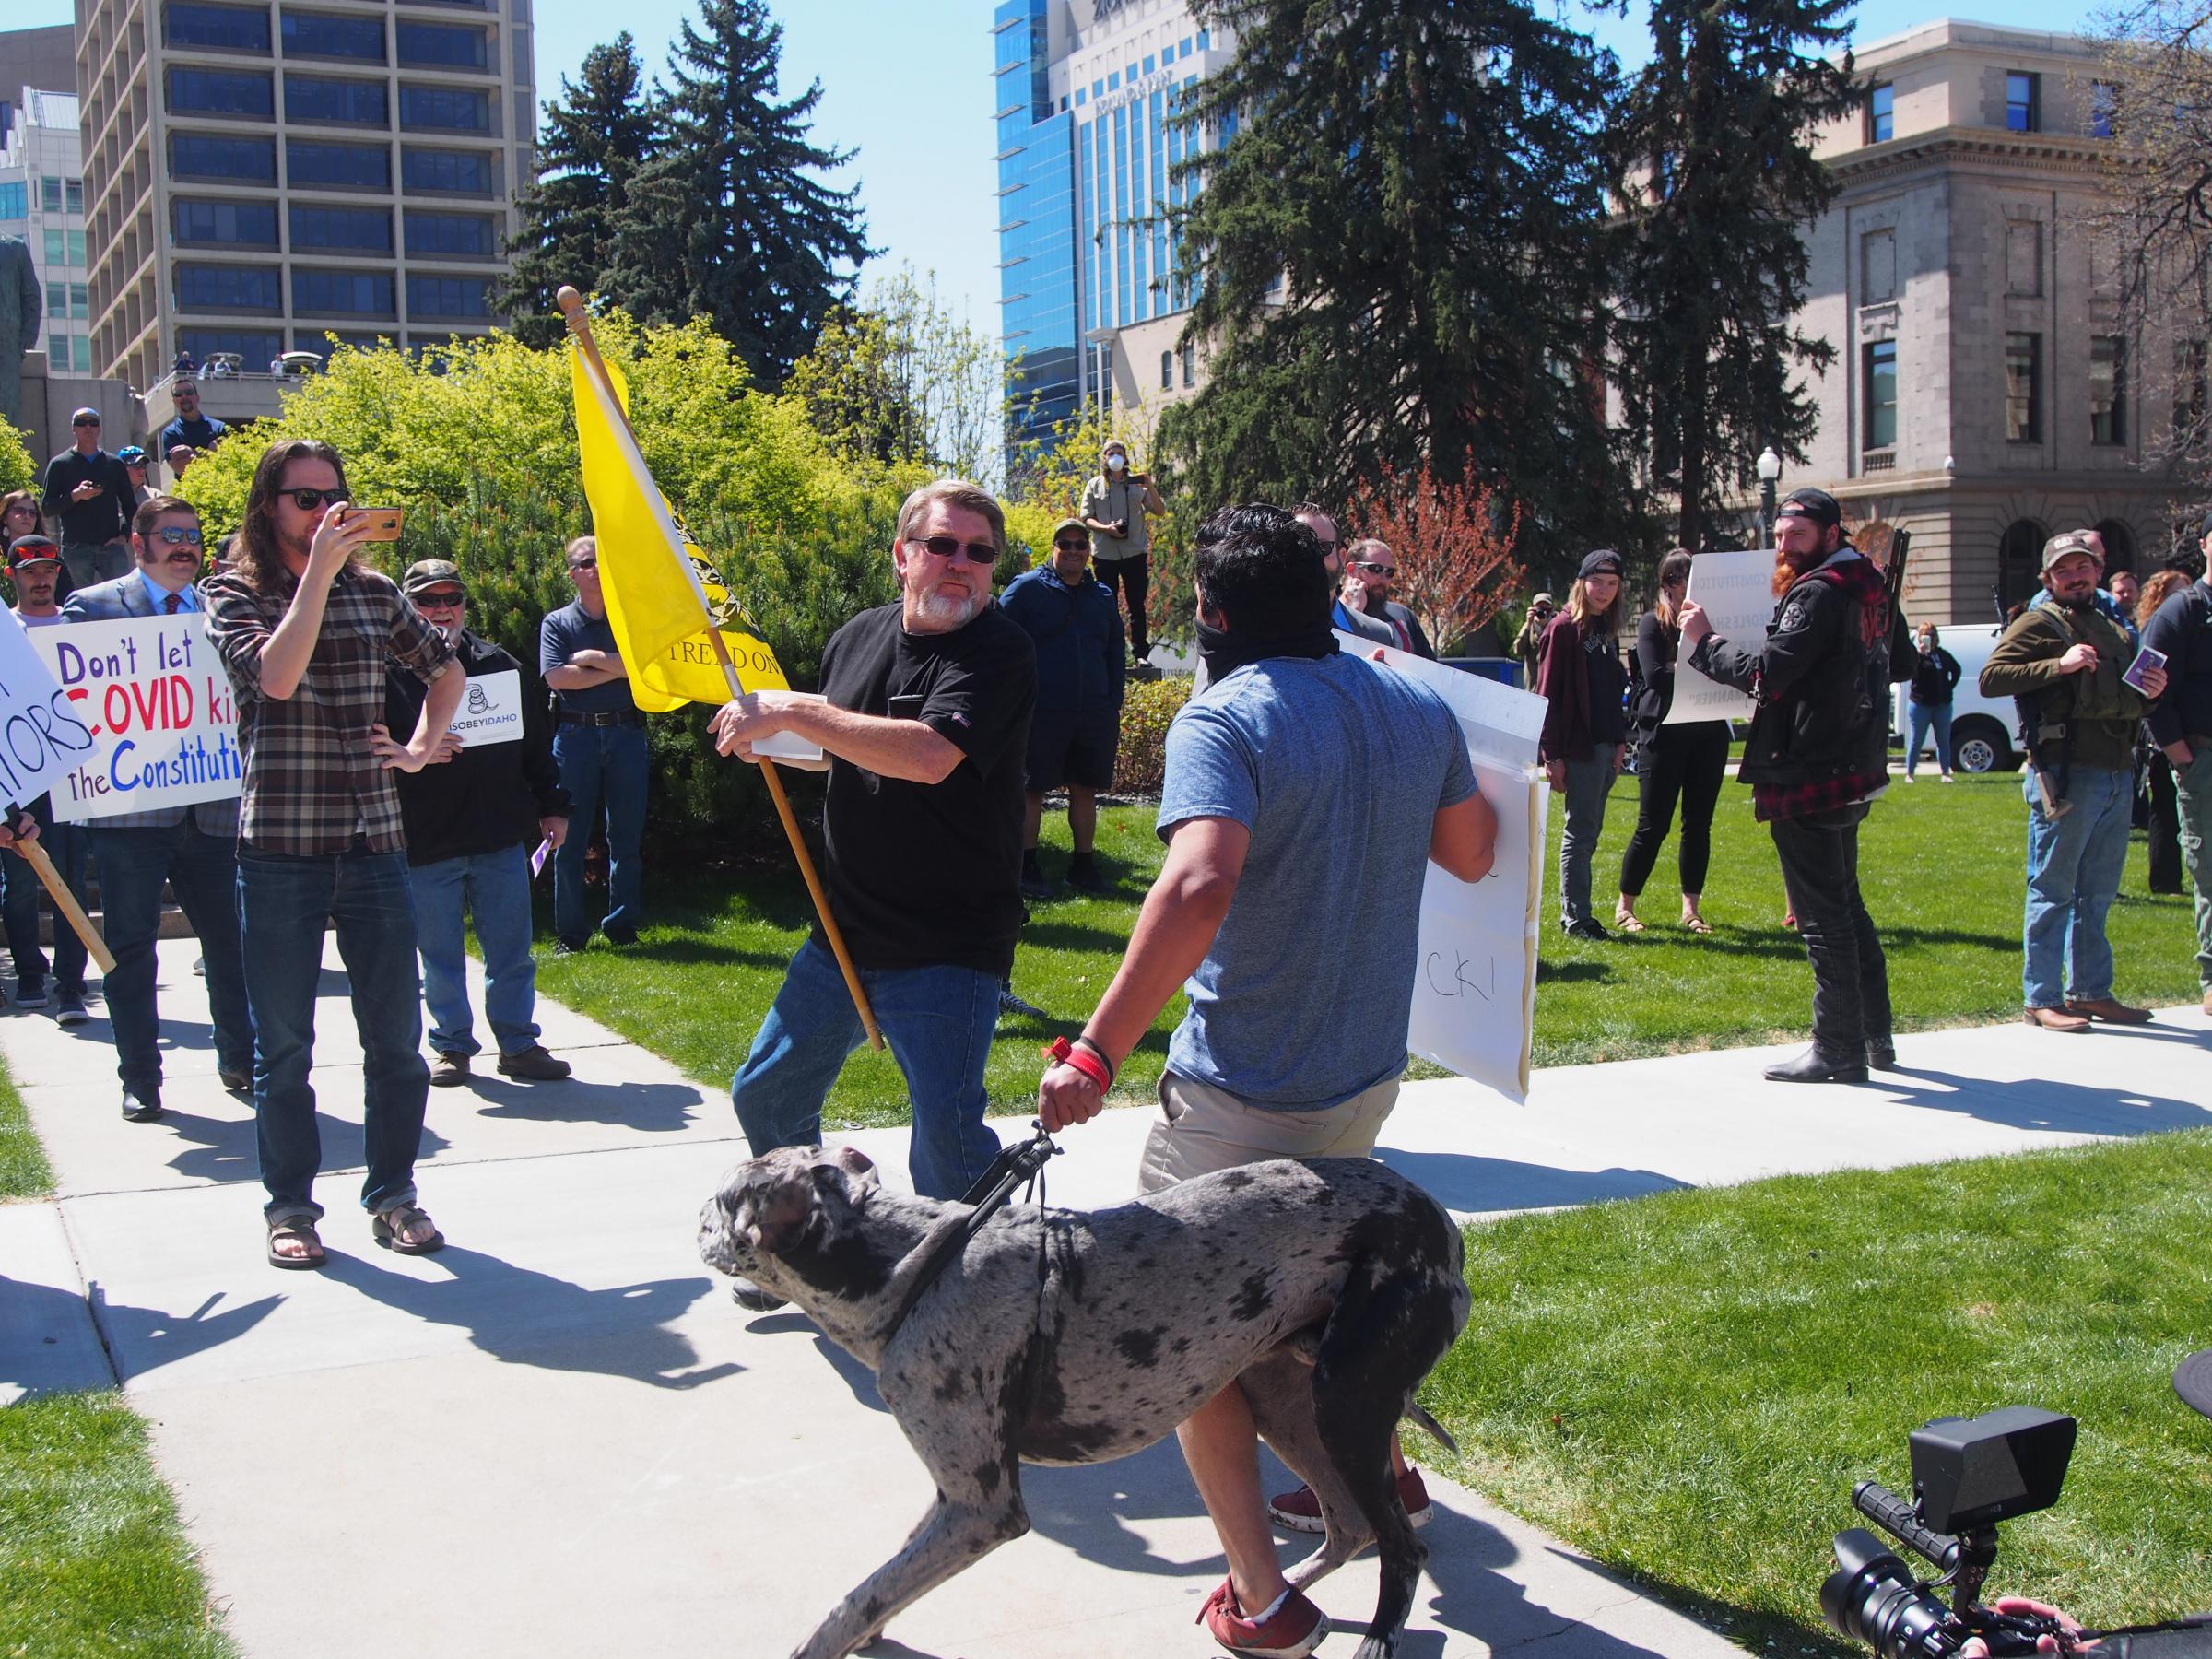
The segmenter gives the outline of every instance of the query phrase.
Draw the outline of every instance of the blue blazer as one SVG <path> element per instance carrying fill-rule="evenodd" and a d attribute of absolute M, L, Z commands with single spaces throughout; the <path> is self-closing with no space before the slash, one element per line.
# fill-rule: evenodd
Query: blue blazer
<path fill-rule="evenodd" d="M 75 591 L 62 606 L 63 618 L 69 622 L 125 619 L 159 614 L 145 582 L 135 569 L 123 576 Z"/>

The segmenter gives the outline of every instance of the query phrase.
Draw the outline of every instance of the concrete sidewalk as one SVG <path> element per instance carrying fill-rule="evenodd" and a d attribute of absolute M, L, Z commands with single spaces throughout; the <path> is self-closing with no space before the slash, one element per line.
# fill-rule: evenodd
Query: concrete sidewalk
<path fill-rule="evenodd" d="M 404 1641 L 445 1654 L 622 1654 L 682 1648 L 782 1654 L 853 1584 L 894 1551 L 930 1500 L 929 1484 L 860 1368 L 794 1314 L 741 1315 L 692 1251 L 697 1207 L 744 1148 L 725 1098 L 573 1013 L 541 1003 L 547 1043 L 577 1066 L 571 1082 L 433 1090 L 421 1174 L 422 1197 L 453 1243 L 427 1259 L 376 1251 L 359 1206 L 359 1061 L 334 952 L 323 978 L 316 1082 L 324 1120 L 327 1270 L 280 1274 L 263 1264 L 251 1108 L 218 1088 L 191 940 L 161 945 L 167 1116 L 152 1125 L 124 1123 L 105 1022 L 66 1033 L 41 1014 L 0 1018 L 0 1043 L 55 1167 L 58 1200 L 0 1207 L 0 1401 L 29 1389 L 123 1385 L 155 1427 L 157 1453 L 246 1653 L 371 1654 Z M 1901 1164 L 2212 1123 L 2212 1022 L 2187 1009 L 2143 1029 L 2068 1040 L 2006 1026 L 1904 1037 L 1904 1074 L 1865 1088 L 1790 1089 L 1757 1078 L 1769 1052 L 1737 1051 L 1543 1072 L 1524 1109 L 1453 1081 L 1411 1085 L 1385 1135 L 1385 1157 L 1466 1218 L 1823 1168 Z M 1059 1650 L 1204 1654 L 1216 1650 L 1191 1623 L 1223 1568 L 1172 1446 L 1120 1464 L 1024 1476 L 1035 1529 L 897 1618 L 880 1653 L 991 1659 Z M 1432 1558 L 1405 1651 L 1422 1659 L 1539 1646 L 1547 1659 L 1722 1658 L 1730 1644 L 1465 1492 L 1433 1479 Z M 1049 1174 L 1052 1202 L 1089 1206 L 1126 1199 L 1148 1113 L 1128 1110 L 1074 1131 Z M 1362 1629 L 1376 1591 L 1371 1559 L 1325 1581 L 1318 1598 L 1344 1632 Z M 904 1131 L 850 1135 L 902 1182 Z"/>

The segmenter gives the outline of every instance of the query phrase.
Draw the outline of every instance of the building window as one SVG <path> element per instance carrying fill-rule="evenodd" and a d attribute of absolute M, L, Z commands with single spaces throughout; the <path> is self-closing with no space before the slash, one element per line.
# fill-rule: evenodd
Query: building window
<path fill-rule="evenodd" d="M 2114 135 L 2114 126 L 2121 88 L 2116 83 L 2096 80 L 2091 86 L 2088 124 L 2090 135 L 2100 139 L 2111 139 Z"/>
<path fill-rule="evenodd" d="M 176 302 L 181 310 L 214 309 L 277 312 L 281 307 L 277 273 L 273 267 L 188 265 L 180 263 L 175 268 Z"/>
<path fill-rule="evenodd" d="M 2119 336 L 2092 336 L 2090 343 L 2089 397 L 2092 444 L 2116 447 L 2126 443 L 2125 365 L 2124 340 Z"/>
<path fill-rule="evenodd" d="M 71 282 L 69 286 L 69 315 L 79 320 L 89 320 L 88 286 L 84 283 Z"/>
<path fill-rule="evenodd" d="M 69 372 L 74 367 L 69 336 L 48 328 L 46 332 L 46 350 L 51 369 Z"/>
<path fill-rule="evenodd" d="M 1180 349 L 1182 383 L 1187 390 L 1194 385 L 1194 346 L 1185 343 Z"/>
<path fill-rule="evenodd" d="M 394 315 L 394 280 L 390 273 L 361 273 L 300 266 L 292 270 L 293 310 L 297 313 L 335 314 L 389 317 Z"/>
<path fill-rule="evenodd" d="M 246 119 L 269 119 L 275 113 L 270 76 L 266 73 L 244 73 L 171 66 L 166 76 L 167 103 L 172 112 L 199 113 Z"/>
<path fill-rule="evenodd" d="M 44 263 L 48 267 L 80 266 L 86 265 L 85 233 L 81 230 L 45 229 L 44 234 Z"/>
<path fill-rule="evenodd" d="M 402 129 L 429 129 L 481 132 L 490 131 L 490 98 L 487 91 L 467 88 L 403 86 L 399 92 Z"/>
<path fill-rule="evenodd" d="M 1890 301 L 1895 298 L 1896 285 L 1895 235 L 1893 229 L 1884 229 L 1865 233 L 1862 239 L 1862 304 L 1877 304 Z"/>
<path fill-rule="evenodd" d="M 213 353 L 236 353 L 246 364 L 258 366 L 270 361 L 284 350 L 282 333 L 272 330 L 239 330 L 184 327 L 177 330 L 177 345 L 203 362 Z"/>
<path fill-rule="evenodd" d="M 382 145 L 354 145 L 291 139 L 287 141 L 287 168 L 288 186 L 330 186 L 384 190 L 390 187 L 389 150 Z"/>
<path fill-rule="evenodd" d="M 28 219 L 29 208 L 28 183 L 22 181 L 0 182 L 0 221 L 20 221 Z"/>
<path fill-rule="evenodd" d="M 171 48 L 195 47 L 268 53 L 271 42 L 267 12 L 263 8 L 174 0 L 164 8 L 164 43 Z"/>
<path fill-rule="evenodd" d="M 2040 586 L 2040 563 L 2042 546 L 2047 538 L 2045 527 L 2038 522 L 2025 519 L 2013 522 L 2002 535 L 1998 554 L 1998 603 L 2005 609 L 2032 598 Z"/>
<path fill-rule="evenodd" d="M 65 209 L 67 213 L 81 215 L 84 209 L 84 199 L 83 185 L 80 180 L 65 180 L 63 187 Z"/>
<path fill-rule="evenodd" d="M 2107 573 L 2134 571 L 2136 559 L 2136 543 L 2131 527 L 2124 522 L 2108 519 L 2098 524 L 2094 528 L 2105 545 L 2104 569 Z"/>
<path fill-rule="evenodd" d="M 2174 356 L 2174 423 L 2177 437 L 2190 449 L 2199 448 L 2205 439 L 2207 409 L 2207 381 L 2212 372 L 2212 345 L 2201 339 L 2177 341 Z"/>
<path fill-rule="evenodd" d="M 334 207 L 294 204 L 289 210 L 290 241 L 295 253 L 314 250 L 390 253 L 394 246 L 389 209 Z M 294 295 L 296 306 L 300 300 L 300 289 L 296 282 Z"/>
<path fill-rule="evenodd" d="M 230 137 L 192 133 L 174 133 L 171 139 L 171 175 L 172 179 L 195 179 L 275 183 L 276 174 L 274 139 L 264 138 Z"/>
<path fill-rule="evenodd" d="M 2041 131 L 2041 77 L 2038 73 L 2007 72 L 2006 122 L 2006 128 L 2013 132 L 2032 133 Z"/>
<path fill-rule="evenodd" d="M 171 203 L 172 240 L 178 243 L 276 249 L 277 225 L 275 205 L 265 202 L 220 202 L 174 198 Z"/>
<path fill-rule="evenodd" d="M 2043 234 L 2040 221 L 2008 220 L 2006 227 L 2006 291 L 2009 295 L 2026 297 L 2041 296 L 2042 288 Z"/>
<path fill-rule="evenodd" d="M 339 123 L 388 127 L 388 101 L 385 87 L 374 82 L 355 82 L 288 74 L 285 76 L 285 109 L 288 121 Z"/>
<path fill-rule="evenodd" d="M 2038 442 L 2041 441 L 2041 335 L 2017 332 L 2006 335 L 2006 437 L 2011 442 Z"/>
<path fill-rule="evenodd" d="M 1869 90 L 1866 109 L 1865 134 L 1867 144 L 1877 144 L 1889 140 L 1894 135 L 1894 86 L 1886 83 L 1874 86 Z"/>
<path fill-rule="evenodd" d="M 1864 348 L 1865 413 L 1864 447 L 1867 450 L 1893 449 L 1897 441 L 1898 388 L 1897 383 L 1897 351 L 1895 340 L 1870 341 Z"/>
<path fill-rule="evenodd" d="M 483 319 L 491 316 L 490 297 L 492 280 L 485 277 L 454 277 L 410 276 L 407 280 L 407 307 L 410 319 L 440 318 Z"/>
<path fill-rule="evenodd" d="M 61 178 L 50 175 L 40 179 L 40 194 L 41 209 L 45 214 L 57 215 L 62 212 L 63 194 Z"/>
<path fill-rule="evenodd" d="M 403 183 L 407 192 L 421 192 L 490 194 L 493 189 L 491 158 L 481 153 L 434 150 L 403 147 Z"/>
<path fill-rule="evenodd" d="M 410 257 L 439 256 L 491 257 L 497 253 L 492 220 L 483 216 L 429 212 L 411 208 L 404 212 L 406 252 Z"/>
<path fill-rule="evenodd" d="M 1160 390 L 1169 391 L 1173 390 L 1174 379 L 1174 361 L 1172 350 L 1164 350 L 1160 353 L 1159 365 Z"/>
<path fill-rule="evenodd" d="M 483 69 L 488 64 L 488 49 L 485 30 L 477 28 L 402 21 L 395 24 L 397 56 L 402 65 Z"/>
<path fill-rule="evenodd" d="M 286 55 L 348 58 L 382 64 L 385 60 L 383 27 L 381 18 L 329 16 L 287 11 L 282 15 L 282 37 Z"/>

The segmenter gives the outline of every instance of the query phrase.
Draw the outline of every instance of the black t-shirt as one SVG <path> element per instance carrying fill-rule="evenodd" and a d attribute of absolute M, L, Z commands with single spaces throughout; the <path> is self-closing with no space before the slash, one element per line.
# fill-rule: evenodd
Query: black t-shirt
<path fill-rule="evenodd" d="M 860 614 L 834 635 L 824 652 L 820 688 L 831 704 L 865 714 L 922 721 L 963 752 L 966 759 L 935 786 L 886 777 L 833 758 L 825 804 L 826 882 L 832 909 L 857 966 L 875 970 L 955 964 L 1004 977 L 1010 971 L 1023 912 L 1018 888 L 1022 838 L 1024 752 L 1038 685 L 1030 640 L 994 604 L 953 633 L 912 636 L 901 628 L 901 606 L 895 603 Z"/>

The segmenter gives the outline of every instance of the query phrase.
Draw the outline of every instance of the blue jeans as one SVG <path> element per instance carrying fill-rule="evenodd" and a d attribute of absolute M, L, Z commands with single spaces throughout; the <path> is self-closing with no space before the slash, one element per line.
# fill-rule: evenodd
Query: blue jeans
<path fill-rule="evenodd" d="M 39 943 L 39 908 L 45 890 L 36 872 L 25 859 L 12 851 L 0 854 L 0 912 L 17 977 L 37 982 L 47 976 L 49 961 Z M 40 824 L 40 839 L 66 887 L 83 902 L 86 883 L 88 843 L 82 826 L 58 823 L 34 806 L 33 815 Z M 57 993 L 80 996 L 84 994 L 88 955 L 84 944 L 48 897 L 44 897 L 53 921 L 53 971 Z"/>
<path fill-rule="evenodd" d="M 2067 781 L 2065 795 L 2073 809 L 2054 819 L 2046 816 L 2038 798 L 2033 771 L 2026 771 L 2023 783 L 2030 804 L 2024 936 L 2023 998 L 2026 1008 L 2060 1007 L 2067 996 L 2088 1001 L 2112 995 L 2115 962 L 2105 935 L 2105 919 L 2119 888 L 2127 851 L 2132 795 L 2132 772 L 2075 766 Z"/>
<path fill-rule="evenodd" d="M 641 925 L 641 861 L 639 853 L 649 777 L 647 733 L 641 726 L 586 726 L 564 721 L 557 726 L 551 746 L 561 782 L 572 802 L 568 838 L 554 856 L 554 918 L 557 936 L 579 945 L 594 931 L 585 915 L 584 862 L 586 851 L 605 808 L 610 908 L 599 925 L 611 935 L 635 933 Z"/>
<path fill-rule="evenodd" d="M 501 1054 L 519 1053 L 536 1045 L 541 1030 L 534 1019 L 535 987 L 528 853 L 519 844 L 498 853 L 463 856 L 408 867 L 408 883 L 422 971 L 423 996 L 432 1020 L 429 1045 L 439 1053 L 480 1053 L 466 991 L 464 907 L 473 917 L 486 967 L 486 1017 Z"/>
<path fill-rule="evenodd" d="M 103 991 L 118 1057 L 118 1072 L 124 1088 L 141 1100 L 158 1104 L 162 1076 L 156 998 L 156 950 L 163 881 L 169 882 L 201 943 L 218 1066 L 225 1071 L 250 1075 L 253 1065 L 253 1030 L 242 969 L 234 841 L 203 833 L 188 817 L 174 827 L 106 828 L 95 821 L 88 830 L 100 870 L 104 935 L 116 964 L 104 977 Z"/>
<path fill-rule="evenodd" d="M 1954 759 L 1951 732 L 1953 704 L 1948 702 L 1935 704 L 1910 702 L 1908 706 L 1909 733 L 1905 754 L 1905 774 L 1912 775 L 1924 741 L 1933 726 L 1939 769 L 1945 775 L 1951 772 Z"/>
<path fill-rule="evenodd" d="M 1570 927 L 1591 916 L 1592 861 L 1602 831 L 1606 800 L 1617 776 L 1611 762 L 1613 746 L 1600 744 L 1590 759 L 1569 759 L 1566 763 L 1565 807 L 1559 865 L 1560 922 Z"/>
<path fill-rule="evenodd" d="M 413 1171 L 426 1113 L 429 1068 L 418 1049 L 422 1031 L 405 853 L 373 853 L 359 841 L 342 854 L 294 857 L 238 847 L 238 891 L 247 993 L 255 1033 L 254 1088 L 260 1169 L 270 1198 L 264 1214 L 272 1224 L 291 1216 L 322 1217 L 311 1191 L 320 1165 L 320 1137 L 311 1081 L 314 1016 L 325 920 L 334 923 L 340 955 L 350 981 L 350 1000 L 364 1054 L 364 1207 L 375 1213 L 415 1199 Z"/>
<path fill-rule="evenodd" d="M 993 975 L 952 964 L 913 969 L 861 971 L 859 975 L 884 1038 L 908 1081 L 912 1124 L 909 1166 L 915 1191 L 923 1196 L 957 1200 L 983 1174 L 1000 1148 L 997 1136 L 983 1121 L 987 1099 L 983 1077 L 997 1015 L 1000 981 Z M 832 955 L 809 939 L 798 952 L 747 1056 L 732 1079 L 733 1104 L 756 1157 L 780 1147 L 819 1143 L 821 1105 L 851 1053 L 865 1040 L 859 1016 Z"/>

